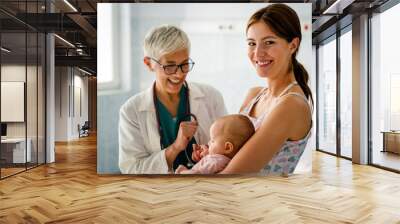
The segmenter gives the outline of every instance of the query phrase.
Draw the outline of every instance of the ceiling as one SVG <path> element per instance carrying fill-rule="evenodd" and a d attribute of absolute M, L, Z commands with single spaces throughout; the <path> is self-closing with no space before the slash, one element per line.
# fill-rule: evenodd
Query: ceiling
<path fill-rule="evenodd" d="M 65 66 L 79 66 L 88 70 L 95 74 L 96 73 L 97 41 L 97 3 L 114 2 L 173 2 L 171 1 L 157 1 L 145 0 L 143 1 L 93 0 L 1 0 L 0 5 L 0 26 L 2 33 L 2 46 L 7 45 L 8 48 L 13 48 L 15 55 L 33 52 L 38 48 L 43 48 L 43 44 L 37 42 L 34 35 L 29 35 L 26 41 L 24 37 L 25 31 L 29 32 L 54 32 L 59 36 L 55 38 L 55 43 L 56 65 Z M 314 44 L 331 35 L 336 32 L 336 27 L 341 27 L 350 24 L 353 17 L 367 10 L 371 10 L 378 7 L 388 0 L 335 0 L 320 0 L 309 0 L 263 1 L 258 0 L 252 1 L 234 0 L 228 2 L 273 2 L 312 3 L 313 23 L 313 42 Z M 202 0 L 195 2 L 214 2 L 216 1 Z M 28 44 L 25 49 L 25 40 Z M 224 0 L 218 2 L 225 2 Z"/>
<path fill-rule="evenodd" d="M 37 57 L 35 52 L 44 48 L 44 44 L 35 42 L 42 39 L 36 37 L 37 33 L 50 32 L 57 34 L 55 38 L 55 60 L 56 66 L 78 66 L 88 71 L 93 74 L 96 74 L 97 66 L 96 60 L 97 36 L 96 32 L 97 24 L 97 1 L 91 0 L 69 0 L 70 6 L 64 0 L 49 0 L 45 1 L 29 0 L 0 0 L 0 20 L 2 35 L 1 37 L 2 45 L 13 50 L 2 59 L 11 62 L 17 62 L 18 60 L 25 59 L 24 55 L 27 55 L 28 63 L 30 58 Z M 26 39 L 25 34 L 26 29 L 28 34 Z"/>

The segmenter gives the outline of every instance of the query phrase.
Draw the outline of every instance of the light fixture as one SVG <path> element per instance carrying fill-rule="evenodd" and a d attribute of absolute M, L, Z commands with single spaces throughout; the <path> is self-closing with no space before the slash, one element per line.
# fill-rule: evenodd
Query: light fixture
<path fill-rule="evenodd" d="M 1 51 L 3 51 L 7 53 L 10 53 L 12 51 L 4 47 L 1 47 Z"/>
<path fill-rule="evenodd" d="M 78 55 L 88 55 L 82 50 L 84 49 L 78 48 L 77 47 L 76 51 Z"/>
<path fill-rule="evenodd" d="M 90 76 L 92 76 L 92 74 L 87 71 L 82 69 L 78 67 L 78 71 L 79 70 L 84 73 Z"/>
<path fill-rule="evenodd" d="M 73 11 L 78 12 L 78 10 L 69 2 L 67 1 L 69 0 L 64 0 L 64 1 Z"/>
<path fill-rule="evenodd" d="M 68 45 L 74 48 L 75 48 L 75 45 L 74 45 L 65 39 L 60 36 L 56 34 L 53 35 Z"/>
<path fill-rule="evenodd" d="M 342 14 L 344 9 L 346 8 L 356 0 L 337 0 L 326 9 L 324 11 L 322 14 L 326 15 L 329 14 Z"/>

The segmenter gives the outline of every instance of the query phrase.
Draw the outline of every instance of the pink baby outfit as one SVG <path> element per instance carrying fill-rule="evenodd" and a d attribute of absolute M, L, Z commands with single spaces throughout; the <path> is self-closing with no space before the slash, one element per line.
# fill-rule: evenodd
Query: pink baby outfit
<path fill-rule="evenodd" d="M 223 170 L 231 160 L 229 157 L 223 155 L 217 154 L 210 154 L 205 156 L 189 170 L 190 169 L 184 169 L 178 168 L 175 173 L 184 174 L 214 174 L 219 172 Z"/>

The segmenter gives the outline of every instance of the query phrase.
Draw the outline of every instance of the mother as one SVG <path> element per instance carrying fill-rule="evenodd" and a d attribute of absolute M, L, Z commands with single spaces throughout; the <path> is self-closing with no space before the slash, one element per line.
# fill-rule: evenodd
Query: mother
<path fill-rule="evenodd" d="M 256 132 L 240 150 L 228 165 L 221 173 L 225 174 L 246 173 L 256 173 L 260 171 L 266 174 L 288 175 L 293 172 L 305 148 L 310 135 L 312 123 L 312 110 L 310 102 L 312 98 L 311 90 L 307 84 L 309 77 L 307 72 L 301 64 L 297 61 L 296 57 L 302 37 L 299 19 L 295 11 L 286 5 L 282 4 L 272 4 L 254 13 L 249 20 L 247 27 L 248 56 L 258 75 L 266 80 L 268 87 L 257 87 L 250 89 L 246 98 L 241 108 L 241 112 L 249 117 L 255 126 Z"/>

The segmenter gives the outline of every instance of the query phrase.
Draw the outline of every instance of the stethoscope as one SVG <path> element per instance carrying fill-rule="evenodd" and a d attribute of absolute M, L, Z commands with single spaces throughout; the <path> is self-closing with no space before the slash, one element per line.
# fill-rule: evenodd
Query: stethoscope
<path fill-rule="evenodd" d="M 155 88 L 156 82 L 154 82 L 153 87 L 153 101 L 156 113 L 156 114 L 158 129 L 160 137 L 160 145 L 161 149 L 165 149 L 165 145 L 163 143 L 163 130 L 161 126 L 160 118 L 158 109 L 157 108 L 157 103 L 156 86 Z M 197 117 L 193 114 L 190 112 L 190 108 L 189 91 L 188 85 L 185 80 L 184 85 L 187 88 L 186 93 L 186 112 L 184 117 L 180 120 L 178 120 L 178 125 L 189 117 L 195 119 L 193 120 L 197 121 Z M 187 150 L 187 146 L 184 151 L 188 162 L 187 165 L 188 169 L 189 168 L 195 165 L 193 161 L 188 155 Z"/>

